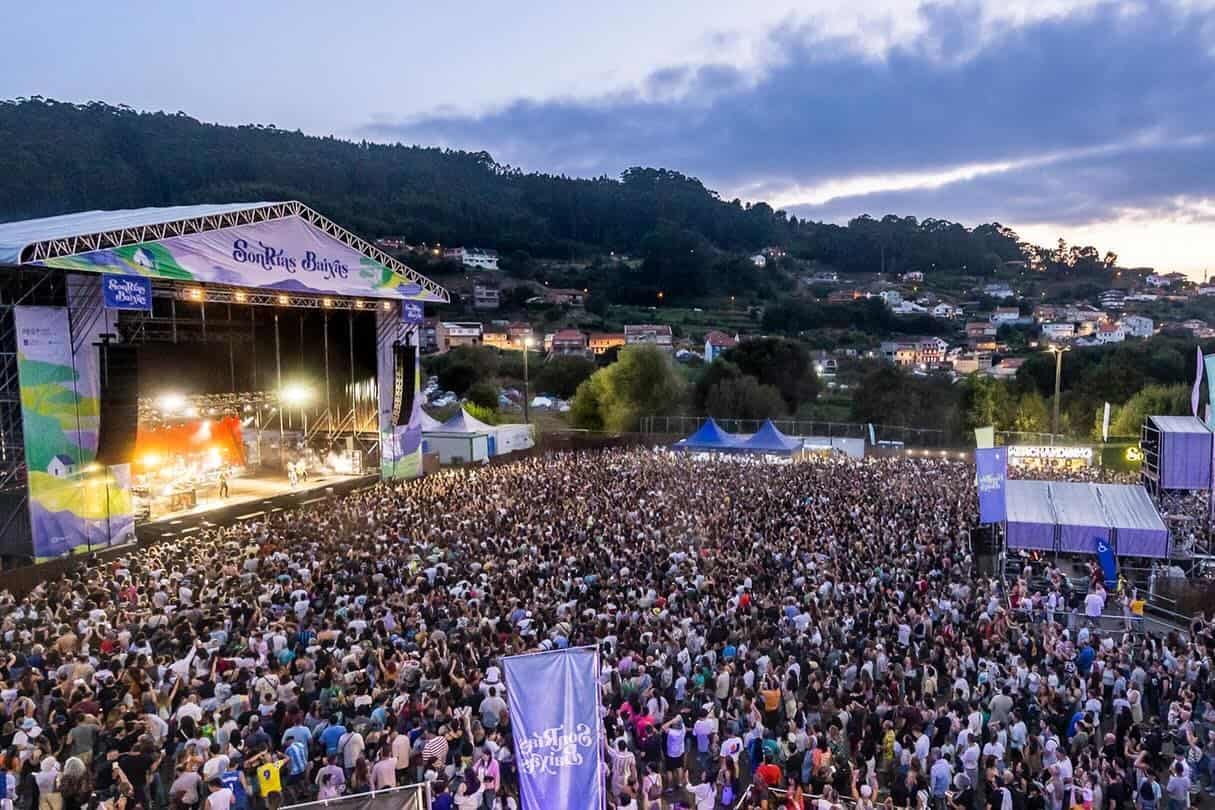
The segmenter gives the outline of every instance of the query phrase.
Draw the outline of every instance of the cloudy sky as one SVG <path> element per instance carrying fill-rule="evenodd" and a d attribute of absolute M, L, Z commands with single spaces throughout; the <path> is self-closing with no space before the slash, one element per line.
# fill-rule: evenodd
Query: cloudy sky
<path fill-rule="evenodd" d="M 841 221 L 861 213 L 944 217 L 972 224 L 997 220 L 1044 244 L 1062 237 L 1119 252 L 1124 262 L 1203 274 L 1215 253 L 1215 0 L 1108 3 L 1088 0 L 978 0 L 942 2 L 619 0 L 609 3 L 250 3 L 215 0 L 204 4 L 64 1 L 6 9 L 11 36 L 0 59 L 0 97 L 40 95 L 75 101 L 98 99 L 145 109 L 183 110 L 206 121 L 270 123 L 311 133 L 488 150 L 503 164 L 577 175 L 617 174 L 630 165 L 664 166 L 696 175 L 727 198 L 763 199 L 801 216 Z"/>

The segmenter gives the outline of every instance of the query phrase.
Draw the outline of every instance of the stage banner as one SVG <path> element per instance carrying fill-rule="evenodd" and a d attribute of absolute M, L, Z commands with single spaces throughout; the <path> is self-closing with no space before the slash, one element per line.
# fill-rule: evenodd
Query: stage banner
<path fill-rule="evenodd" d="M 995 435 L 994 426 L 980 427 L 974 429 L 976 444 L 976 448 L 981 449 L 993 448 L 995 441 Z"/>
<path fill-rule="evenodd" d="M 1198 417 L 1201 388 L 1204 366 L 1204 358 L 1202 352 L 1201 346 L 1196 347 L 1197 354 L 1196 377 L 1192 389 L 1191 395 L 1192 415 L 1196 418 Z"/>
<path fill-rule="evenodd" d="M 1215 354 L 1204 356 L 1204 364 L 1206 375 L 1208 391 L 1208 402 L 1206 414 L 1206 423 L 1210 426 L 1215 425 Z"/>
<path fill-rule="evenodd" d="M 1003 522 L 1006 518 L 1005 494 L 1007 475 L 1007 449 L 1002 447 L 977 449 L 975 454 L 980 517 L 980 523 L 987 524 Z"/>
<path fill-rule="evenodd" d="M 18 354 L 18 366 L 34 557 L 39 561 L 131 540 L 134 532 L 129 465 L 102 468 L 95 463 L 99 414 L 97 353 L 92 340 L 81 341 L 82 351 L 74 352 L 68 309 L 60 307 L 17 307 L 14 312 Z M 96 329 L 104 328 L 101 318 L 95 318 Z"/>
<path fill-rule="evenodd" d="M 185 282 L 193 281 L 273 290 L 286 293 L 321 294 L 419 300 L 439 300 L 434 295 L 297 216 L 242 225 L 115 248 L 108 248 L 67 257 L 49 259 L 32 264 L 76 271 L 134 275 Z"/>
<path fill-rule="evenodd" d="M 102 277 L 102 290 L 105 309 L 118 310 L 152 311 L 152 283 L 150 278 L 141 276 L 107 274 Z"/>
<path fill-rule="evenodd" d="M 1110 422 L 1111 418 L 1111 403 L 1105 401 L 1104 405 L 1102 423 L 1102 442 L 1108 442 Z"/>
<path fill-rule="evenodd" d="M 1102 570 L 1106 589 L 1111 591 L 1117 586 L 1118 572 L 1117 560 L 1109 544 L 1103 539 L 1095 536 L 1094 540 L 1096 557 Z"/>
<path fill-rule="evenodd" d="M 424 322 L 424 309 L 422 304 L 417 302 L 410 301 L 402 303 L 402 321 L 408 325 L 418 325 Z"/>
<path fill-rule="evenodd" d="M 602 761 L 598 649 L 585 647 L 504 658 L 503 663 L 518 771 L 522 810 L 548 810 L 555 807 L 573 810 L 597 810 L 603 807 L 605 799 L 601 773 Z"/>
<path fill-rule="evenodd" d="M 396 370 L 395 342 L 406 342 L 416 346 L 416 334 L 405 334 L 403 321 L 398 313 L 382 309 L 377 309 L 377 385 L 378 389 L 381 477 L 385 479 L 410 479 L 422 475 L 422 397 L 420 393 L 420 365 L 418 352 L 414 352 L 414 366 L 411 373 L 407 371 L 406 384 L 412 386 L 412 407 L 407 425 L 397 425 L 393 407 L 393 393 Z"/>

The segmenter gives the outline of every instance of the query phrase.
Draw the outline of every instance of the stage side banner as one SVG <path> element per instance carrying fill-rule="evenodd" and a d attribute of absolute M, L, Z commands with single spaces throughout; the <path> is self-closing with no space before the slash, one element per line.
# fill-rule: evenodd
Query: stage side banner
<path fill-rule="evenodd" d="M 105 274 L 102 279 L 102 288 L 104 305 L 107 309 L 147 311 L 152 311 L 152 287 L 150 278 L 143 276 Z"/>
<path fill-rule="evenodd" d="M 547 810 L 552 807 L 572 810 L 599 810 L 604 801 L 601 767 L 599 673 L 599 655 L 595 648 L 577 648 L 568 650 L 504 658 L 503 662 L 519 776 L 520 797 L 523 810 Z"/>
<path fill-rule="evenodd" d="M 114 248 L 103 249 L 73 256 L 45 260 L 34 264 L 70 270 L 135 275 L 175 281 L 223 284 L 292 293 L 420 300 L 437 300 L 434 296 L 373 259 L 335 239 L 297 216 Z"/>
<path fill-rule="evenodd" d="M 975 454 L 980 517 L 980 523 L 987 524 L 1003 522 L 1006 517 L 1007 449 L 1002 446 L 977 450 Z"/>
<path fill-rule="evenodd" d="M 43 560 L 95 547 L 124 542 L 134 535 L 129 464 L 103 469 L 95 466 L 99 405 L 96 351 L 91 340 L 82 341 L 84 348 L 73 355 L 71 327 L 67 308 L 17 306 L 14 313 L 17 334 L 18 366 L 29 493 L 29 507 L 35 559 Z"/>
<path fill-rule="evenodd" d="M 412 385 L 413 396 L 410 417 L 406 425 L 396 425 L 392 407 L 396 368 L 394 342 L 406 342 L 416 346 L 416 332 L 406 334 L 404 321 L 398 313 L 379 309 L 377 313 L 377 385 L 378 389 L 381 475 L 384 479 L 410 479 L 422 475 L 422 414 L 420 388 L 420 365 L 417 352 L 414 352 L 414 367 L 406 372 L 406 386 Z"/>

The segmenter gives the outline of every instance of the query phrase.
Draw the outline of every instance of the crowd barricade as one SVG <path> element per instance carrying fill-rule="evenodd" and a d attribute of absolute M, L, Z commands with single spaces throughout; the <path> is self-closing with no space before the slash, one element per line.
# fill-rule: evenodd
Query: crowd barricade
<path fill-rule="evenodd" d="M 432 791 L 430 783 L 419 783 L 410 785 L 370 792 L 285 806 L 282 810 L 296 810 L 300 808 L 319 810 L 326 808 L 333 810 L 430 810 L 432 803 Z"/>

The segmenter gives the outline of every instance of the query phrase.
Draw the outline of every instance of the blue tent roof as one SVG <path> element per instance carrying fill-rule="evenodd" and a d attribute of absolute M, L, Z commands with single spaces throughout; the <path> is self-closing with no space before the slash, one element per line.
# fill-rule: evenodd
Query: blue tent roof
<path fill-rule="evenodd" d="M 766 420 L 759 430 L 744 442 L 737 446 L 739 450 L 772 453 L 790 453 L 800 448 L 803 443 L 799 440 L 791 438 L 780 432 L 770 420 Z"/>
<path fill-rule="evenodd" d="M 721 429 L 713 419 L 709 418 L 698 430 L 688 437 L 676 443 L 675 447 L 683 449 L 712 450 L 732 449 L 738 446 L 738 439 Z"/>

